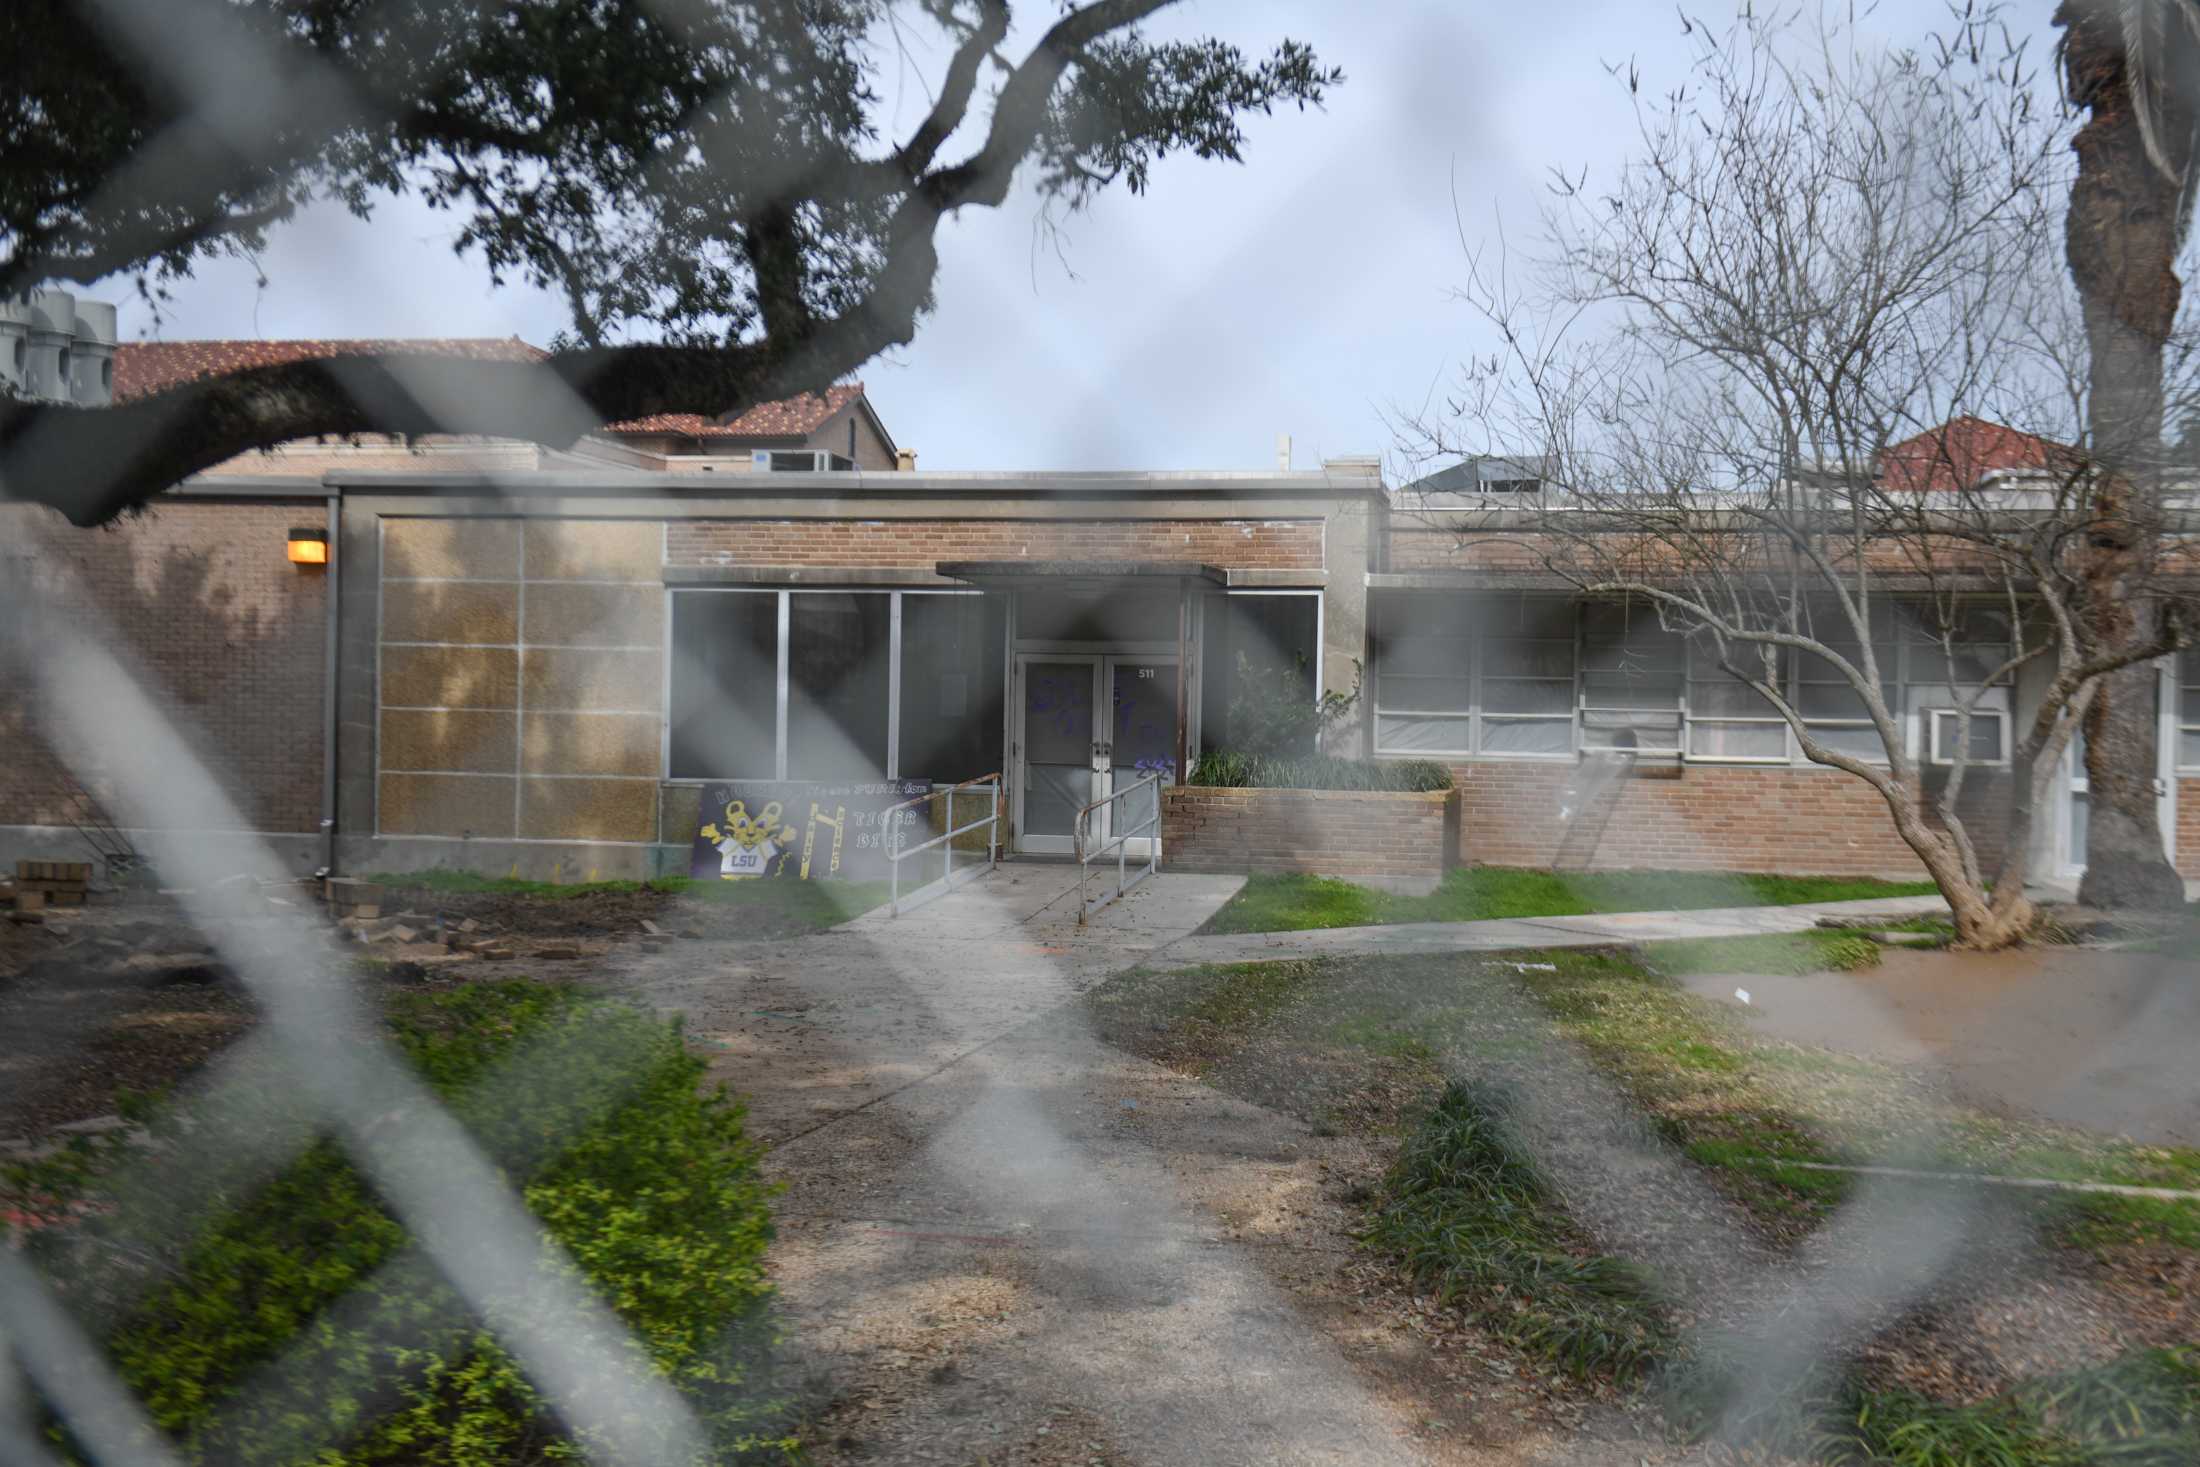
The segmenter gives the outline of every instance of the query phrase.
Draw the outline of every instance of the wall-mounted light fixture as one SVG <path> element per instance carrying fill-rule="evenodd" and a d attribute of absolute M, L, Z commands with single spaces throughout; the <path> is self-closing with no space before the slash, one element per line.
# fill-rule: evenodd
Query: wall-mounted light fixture
<path fill-rule="evenodd" d="M 325 529 L 306 527 L 293 527 L 288 532 L 287 557 L 291 563 L 301 566 L 325 566 L 328 561 L 328 541 Z"/>

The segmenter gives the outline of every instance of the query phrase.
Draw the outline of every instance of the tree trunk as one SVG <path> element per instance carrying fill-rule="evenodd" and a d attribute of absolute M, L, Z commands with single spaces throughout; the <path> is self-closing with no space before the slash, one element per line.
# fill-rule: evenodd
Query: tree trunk
<path fill-rule="evenodd" d="M 1957 947 L 1975 950 L 2001 950 L 2021 943 L 2034 925 L 2036 913 L 2032 903 L 2022 895 L 2021 867 L 2014 894 L 2004 898 L 1998 885 L 1995 899 L 1968 875 L 1954 839 L 1931 826 L 1907 781 L 1896 779 L 1891 789 L 1883 789 L 1899 835 L 1919 858 L 1953 913 Z M 2004 871 L 2009 865 L 2005 850 Z"/>
<path fill-rule="evenodd" d="M 2054 17 L 2065 33 L 2065 78 L 2071 100 L 2092 114 L 2072 142 L 2079 162 L 2066 222 L 2066 256 L 2082 305 L 2090 356 L 2088 430 L 2095 462 L 2095 532 L 2085 554 L 2088 630 L 2102 649 L 2128 648 L 2151 637 L 2161 612 L 2147 587 L 2156 549 L 2163 408 L 2162 359 L 2182 288 L 2173 269 L 2182 230 L 2180 188 L 2147 158 L 2129 92 L 2122 36 L 2111 7 L 2064 2 Z M 2154 790 L 2157 762 L 2154 668 L 2143 663 L 2103 679 L 2086 720 L 2090 823 L 2081 901 L 2107 907 L 2182 905 L 2184 886 L 2164 854 Z"/>

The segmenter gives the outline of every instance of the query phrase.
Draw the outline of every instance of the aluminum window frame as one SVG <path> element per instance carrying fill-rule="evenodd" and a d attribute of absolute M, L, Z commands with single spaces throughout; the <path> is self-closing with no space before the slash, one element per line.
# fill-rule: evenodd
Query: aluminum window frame
<path fill-rule="evenodd" d="M 664 723 L 659 780 L 666 785 L 700 787 L 715 781 L 711 776 L 674 775 L 671 766 L 671 724 L 674 681 L 679 675 L 674 637 L 678 596 L 742 595 L 776 597 L 776 621 L 773 724 L 774 730 L 773 781 L 788 782 L 788 724 L 791 701 L 791 661 L 792 597 L 800 595 L 842 595 L 888 597 L 888 673 L 886 759 L 882 780 L 900 778 L 903 596 L 984 596 L 981 589 L 948 587 L 908 589 L 877 587 L 789 587 L 756 585 L 666 586 Z"/>
<path fill-rule="evenodd" d="M 2169 672 L 2171 694 L 2176 699 L 2169 717 L 2176 738 L 2170 761 L 2174 772 L 2181 775 L 2200 775 L 2200 757 L 2188 763 L 2184 755 L 2189 740 L 2196 750 L 2200 750 L 2200 721 L 2186 721 L 2188 699 L 2200 700 L 2200 646 L 2185 648 L 2172 662 Z"/>

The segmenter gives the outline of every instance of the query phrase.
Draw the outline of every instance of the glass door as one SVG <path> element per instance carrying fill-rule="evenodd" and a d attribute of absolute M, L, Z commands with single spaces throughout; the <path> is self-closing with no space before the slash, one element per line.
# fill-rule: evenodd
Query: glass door
<path fill-rule="evenodd" d="M 1074 822 L 1079 811 L 1098 797 L 1104 735 L 1097 716 L 1100 657 L 1024 653 L 1017 662 L 1022 731 L 1014 787 L 1016 848 L 1023 852 L 1069 854 L 1074 850 Z"/>
<path fill-rule="evenodd" d="M 1178 667 L 1176 660 L 1112 655 L 1105 660 L 1110 718 L 1108 745 L 1102 758 L 1104 793 L 1111 794 L 1159 772 L 1165 785 L 1177 783 Z M 1151 828 L 1157 838 L 1158 793 L 1152 790 L 1109 806 L 1112 828 L 1101 835 Z M 1142 835 L 1128 848 L 1135 859 L 1145 859 L 1148 836 Z"/>

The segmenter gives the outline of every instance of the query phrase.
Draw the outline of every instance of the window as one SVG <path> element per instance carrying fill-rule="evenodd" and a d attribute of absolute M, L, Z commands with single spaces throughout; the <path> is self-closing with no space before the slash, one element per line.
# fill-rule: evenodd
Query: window
<path fill-rule="evenodd" d="M 779 592 L 714 592 L 676 593 L 672 598 L 673 662 L 670 681 L 670 776 L 675 779 L 769 779 L 777 777 Z"/>
<path fill-rule="evenodd" d="M 2200 648 L 2189 648 L 2180 655 L 2179 670 L 2178 732 L 2176 764 L 2182 770 L 2200 770 Z"/>
<path fill-rule="evenodd" d="M 1005 597 L 955 593 L 905 593 L 901 595 L 901 661 L 897 774 L 948 784 L 1003 770 Z"/>
<path fill-rule="evenodd" d="M 1965 763 L 2005 764 L 2008 744 L 2009 678 L 1987 683 L 2011 657 L 2015 640 L 2006 607 L 1970 603 L 1949 610 L 1929 607 L 1898 607 L 1902 661 L 1901 675 L 1908 712 L 1918 721 L 1918 753 L 1934 765 L 1953 765 L 1958 759 L 1959 708 L 1968 704 L 1973 710 L 1968 746 L 1960 750 Z"/>
<path fill-rule="evenodd" d="M 1575 608 L 1571 601 L 1546 596 L 1464 597 L 1435 592 L 1377 598 L 1375 609 L 1376 698 L 1375 743 L 1379 754 L 1565 757 L 1573 753 L 1575 716 Z"/>
<path fill-rule="evenodd" d="M 888 595 L 838 592 L 789 592 L 788 691 L 786 778 L 802 781 L 862 781 L 883 779 L 887 768 L 888 708 L 891 604 Z"/>
<path fill-rule="evenodd" d="M 1686 669 L 1685 644 L 1681 637 L 1662 628 L 1654 608 L 1630 603 L 1589 603 L 1582 609 L 1582 747 L 1587 750 L 1623 750 L 1673 755 L 1681 751 L 1681 699 Z"/>
<path fill-rule="evenodd" d="M 1864 698 L 1833 663 L 1813 653 L 1797 654 L 1794 687 L 1795 705 L 1814 738 L 1835 750 L 1874 763 L 1887 763 L 1885 743 L 1872 721 Z M 1901 714 L 1900 682 L 1902 649 L 1894 633 L 1894 609 L 1883 600 L 1870 604 L 1871 655 L 1877 667 L 1883 700 L 1898 719 Z M 1861 671 L 1864 665 L 1864 645 L 1858 642 L 1845 612 L 1829 606 L 1809 630 L 1832 651 Z"/>
<path fill-rule="evenodd" d="M 1375 749 L 1382 754 L 1472 753 L 1473 663 L 1472 603 L 1467 598 L 1440 594 L 1410 594 L 1375 598 L 1373 608 L 1376 676 Z"/>
<path fill-rule="evenodd" d="M 1264 696 L 1277 699 L 1295 695 L 1287 690 L 1294 684 L 1309 709 L 1318 697 L 1320 596 L 1316 593 L 1234 593 L 1207 598 L 1202 615 L 1201 750 L 1239 749 L 1239 740 L 1249 732 L 1231 729 L 1231 706 L 1259 708 Z M 1241 683 L 1241 673 L 1267 682 L 1265 687 L 1247 689 Z"/>
<path fill-rule="evenodd" d="M 905 775 L 948 783 L 1000 770 L 1006 601 L 973 593 L 681 590 L 673 594 L 669 772 L 673 779 L 779 779 L 808 782 L 864 782 Z"/>
<path fill-rule="evenodd" d="M 1687 693 L 1687 755 L 1690 759 L 1756 763 L 1789 763 L 1789 730 L 1785 720 L 1768 699 L 1720 666 L 1713 646 L 1701 636 L 1690 639 Z M 1739 646 L 1734 653 L 1736 666 L 1753 667 L 1759 654 L 1755 646 Z M 1789 661 L 1783 657 L 1778 664 L 1784 679 Z"/>

